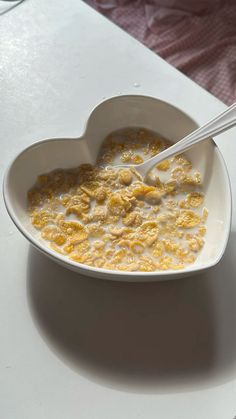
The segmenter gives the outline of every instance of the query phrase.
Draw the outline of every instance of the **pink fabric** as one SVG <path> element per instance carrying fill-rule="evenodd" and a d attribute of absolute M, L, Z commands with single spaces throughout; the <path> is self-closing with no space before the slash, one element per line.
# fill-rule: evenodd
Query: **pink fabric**
<path fill-rule="evenodd" d="M 224 102 L 229 105 L 236 101 L 236 0 L 112 0 L 84 0 L 89 4 L 105 15 L 117 24 L 184 73 Z"/>

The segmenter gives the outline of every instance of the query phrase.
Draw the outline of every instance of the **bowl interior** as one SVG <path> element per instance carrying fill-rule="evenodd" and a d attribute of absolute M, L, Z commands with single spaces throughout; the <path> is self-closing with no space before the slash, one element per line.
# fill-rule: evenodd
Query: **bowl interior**
<path fill-rule="evenodd" d="M 32 227 L 27 214 L 27 192 L 34 183 L 38 175 L 59 168 L 72 168 L 84 163 L 95 163 L 100 146 L 106 135 L 115 130 L 126 127 L 143 127 L 148 128 L 159 133 L 173 142 L 177 141 L 196 128 L 196 123 L 188 116 L 173 106 L 156 99 L 140 96 L 121 96 L 105 101 L 95 108 L 88 120 L 85 132 L 79 139 L 57 139 L 45 140 L 34 144 L 22 152 L 12 163 L 5 177 L 4 194 L 7 207 L 10 214 L 19 229 L 34 243 L 40 243 L 41 250 L 48 251 L 47 246 L 39 237 L 39 233 Z M 214 265 L 222 256 L 228 239 L 231 216 L 231 198 L 229 180 L 222 156 L 212 140 L 207 140 L 197 145 L 186 153 L 196 168 L 201 172 L 203 180 L 203 190 L 205 194 L 205 205 L 209 212 L 206 240 L 205 246 L 191 269 L 205 268 Z M 162 273 L 155 272 L 151 275 L 162 275 Z M 65 257 L 67 265 L 72 263 Z"/>

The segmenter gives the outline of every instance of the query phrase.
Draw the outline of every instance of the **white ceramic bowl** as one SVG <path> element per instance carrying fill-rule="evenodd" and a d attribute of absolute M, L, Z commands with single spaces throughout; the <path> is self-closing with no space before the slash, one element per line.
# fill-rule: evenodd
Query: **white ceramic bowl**
<path fill-rule="evenodd" d="M 85 275 L 113 280 L 142 281 L 151 281 L 172 279 L 189 275 L 205 270 L 217 264 L 220 260 L 225 250 L 229 235 L 231 222 L 231 193 L 228 173 L 223 159 L 216 145 L 213 140 L 208 140 L 197 145 L 186 153 L 191 160 L 194 166 L 200 170 L 203 176 L 203 189 L 206 195 L 205 204 L 209 211 L 206 240 L 205 246 L 194 264 L 182 270 L 176 271 L 171 270 L 158 272 L 123 272 L 90 267 L 79 263 L 74 262 L 48 248 L 46 243 L 40 238 L 38 233 L 32 226 L 27 213 L 27 192 L 34 183 L 38 175 L 59 168 L 72 168 L 84 163 L 95 163 L 97 154 L 101 144 L 106 135 L 112 131 L 129 126 L 144 127 L 156 131 L 173 142 L 177 141 L 196 128 L 197 124 L 188 116 L 176 108 L 160 100 L 148 97 L 132 95 L 133 96 L 118 96 L 105 101 L 97 106 L 90 115 L 83 135 L 79 138 L 67 139 L 50 139 L 37 142 L 24 150 L 13 160 L 5 175 L 3 188 L 5 203 L 9 214 L 16 226 L 27 239 L 38 249 L 61 265 Z"/>

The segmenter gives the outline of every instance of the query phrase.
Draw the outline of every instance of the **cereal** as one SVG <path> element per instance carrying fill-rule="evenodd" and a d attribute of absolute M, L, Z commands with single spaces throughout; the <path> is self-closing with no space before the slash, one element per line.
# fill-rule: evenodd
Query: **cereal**
<path fill-rule="evenodd" d="M 204 240 L 200 237 L 196 235 L 193 236 L 193 237 L 189 239 L 188 244 L 189 249 L 195 252 L 197 252 L 202 248 L 204 244 Z"/>
<path fill-rule="evenodd" d="M 203 208 L 202 213 L 202 221 L 205 223 L 208 217 L 208 210 L 205 208 Z"/>
<path fill-rule="evenodd" d="M 119 179 L 120 183 L 124 184 L 125 185 L 130 185 L 130 184 L 132 181 L 132 174 L 129 169 L 124 169 L 119 172 Z"/>
<path fill-rule="evenodd" d="M 98 189 L 94 191 L 94 197 L 98 203 L 99 203 L 103 202 L 106 198 L 107 194 L 106 189 L 103 187 L 99 187 Z"/>
<path fill-rule="evenodd" d="M 208 212 L 204 206 L 204 195 L 201 190 L 201 174 L 192 168 L 192 164 L 183 154 L 160 163 L 150 171 L 146 185 L 134 167 L 121 169 L 109 165 L 122 163 L 139 164 L 163 150 L 171 144 L 147 129 L 131 128 L 112 133 L 105 139 L 98 157 L 98 165 L 83 164 L 76 168 L 67 170 L 58 169 L 54 172 L 40 175 L 34 187 L 28 192 L 29 212 L 32 224 L 53 250 L 76 262 L 99 268 L 127 271 L 136 271 L 147 272 L 183 269 L 187 265 L 193 263 L 204 245 Z"/>
<path fill-rule="evenodd" d="M 191 193 L 187 195 L 186 199 L 190 207 L 194 207 L 193 208 L 201 206 L 203 204 L 204 198 L 203 194 L 198 192 L 191 192 Z"/>
<path fill-rule="evenodd" d="M 136 164 L 140 164 L 143 163 L 144 160 L 143 159 L 140 155 L 136 155 L 132 157 L 132 163 Z"/>
<path fill-rule="evenodd" d="M 133 196 L 137 198 L 143 199 L 147 193 L 151 192 L 156 191 L 156 189 L 155 187 L 146 185 L 142 183 L 139 184 L 139 185 L 132 190 Z"/>
<path fill-rule="evenodd" d="M 184 210 L 180 212 L 180 214 L 177 219 L 176 223 L 178 227 L 187 228 L 191 228 L 197 226 L 200 222 L 200 218 L 197 214 L 190 210 Z"/>
<path fill-rule="evenodd" d="M 42 229 L 45 226 L 51 223 L 53 223 L 56 217 L 56 214 L 53 212 L 46 210 L 40 210 L 37 212 L 38 211 L 33 211 L 31 215 L 32 218 L 31 218 L 33 226 L 38 229 Z"/>
<path fill-rule="evenodd" d="M 159 242 L 153 247 L 152 252 L 153 256 L 157 258 L 160 258 L 158 257 L 162 256 L 164 249 L 162 242 Z"/>
<path fill-rule="evenodd" d="M 198 235 L 203 236 L 206 234 L 206 227 L 204 226 L 200 226 L 198 230 Z"/>
<path fill-rule="evenodd" d="M 129 226 L 138 226 L 142 224 L 142 217 L 139 212 L 135 211 L 133 211 L 125 216 L 122 221 L 124 225 Z"/>
<path fill-rule="evenodd" d="M 182 166 L 185 170 L 186 171 L 188 171 L 192 169 L 192 165 L 190 161 L 183 155 L 180 154 L 180 155 L 175 156 L 174 159 L 178 165 Z"/>
<path fill-rule="evenodd" d="M 42 238 L 44 238 L 46 240 L 53 242 L 57 245 L 60 246 L 66 242 L 66 235 L 60 232 L 62 231 L 58 228 L 59 227 L 54 226 L 46 226 L 42 231 Z"/>
<path fill-rule="evenodd" d="M 178 181 L 174 180 L 171 179 L 167 181 L 164 185 L 165 192 L 168 194 L 173 194 L 174 190 L 175 192 L 177 188 L 177 182 Z"/>
<path fill-rule="evenodd" d="M 157 165 L 157 169 L 161 171 L 167 171 L 170 167 L 170 162 L 169 160 L 165 160 L 161 162 Z"/>
<path fill-rule="evenodd" d="M 151 191 L 146 194 L 145 195 L 145 201 L 153 205 L 158 204 L 160 204 L 161 200 L 161 196 L 160 192 L 157 191 L 159 190 L 153 190 L 155 191 Z"/>
<path fill-rule="evenodd" d="M 138 240 L 136 240 L 132 242 L 130 248 L 131 246 L 132 251 L 136 254 L 140 254 L 144 252 L 145 248 L 144 244 L 140 241 Z"/>
<path fill-rule="evenodd" d="M 131 205 L 128 200 L 127 202 L 120 193 L 113 193 L 109 199 L 107 205 L 109 210 L 111 214 L 118 215 L 125 214 L 128 209 L 130 209 Z"/>
<path fill-rule="evenodd" d="M 68 207 L 66 211 L 66 215 L 74 214 L 78 217 L 76 218 L 81 218 L 84 212 L 88 212 L 89 207 L 88 206 L 84 206 L 80 204 L 81 205 L 73 205 Z"/>

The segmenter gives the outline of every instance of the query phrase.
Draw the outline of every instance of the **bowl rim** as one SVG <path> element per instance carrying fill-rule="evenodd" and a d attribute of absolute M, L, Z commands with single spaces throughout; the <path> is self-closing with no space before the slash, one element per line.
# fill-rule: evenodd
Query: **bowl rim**
<path fill-rule="evenodd" d="M 125 277 L 123 276 L 138 277 L 157 277 L 180 276 L 189 273 L 195 273 L 212 267 L 219 263 L 225 251 L 228 241 L 231 228 L 232 216 L 232 193 L 229 173 L 223 157 L 217 145 L 212 138 L 211 140 L 221 164 L 222 172 L 225 182 L 225 190 L 227 197 L 227 201 L 230 205 L 226 205 L 226 223 L 227 227 L 224 231 L 224 240 L 221 246 L 221 250 L 215 259 L 198 265 L 191 265 L 182 269 L 176 270 L 171 269 L 162 271 L 143 272 L 141 271 L 130 271 L 112 270 L 94 267 L 70 260 L 66 255 L 62 255 L 52 250 L 31 235 L 19 220 L 11 204 L 11 199 L 9 198 L 8 187 L 10 172 L 16 160 L 23 154 L 27 152 L 31 149 L 46 142 L 65 140 L 65 138 L 50 138 L 37 141 L 31 144 L 19 152 L 10 162 L 4 174 L 2 191 L 5 205 L 8 213 L 15 225 L 22 234 L 33 246 L 52 259 L 65 266 L 73 268 L 74 271 L 83 271 L 94 273 L 104 274 L 104 279 L 110 276 Z M 86 133 L 91 116 L 100 106 L 108 102 L 126 98 L 145 99 L 152 101 L 157 101 L 163 104 L 171 107 L 184 115 L 195 124 L 198 125 L 195 120 L 181 109 L 170 103 L 154 97 L 143 95 L 120 95 L 106 99 L 95 106 L 90 113 L 83 130 L 82 134 L 78 137 L 73 137 L 69 139 L 78 141 L 84 137 Z"/>

